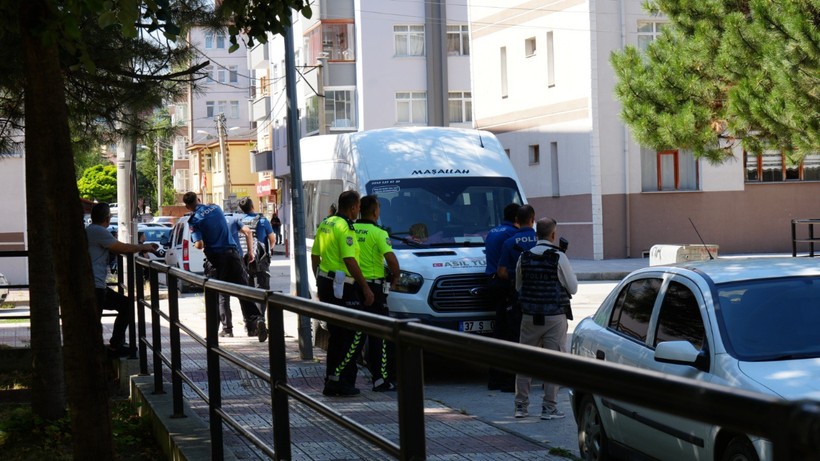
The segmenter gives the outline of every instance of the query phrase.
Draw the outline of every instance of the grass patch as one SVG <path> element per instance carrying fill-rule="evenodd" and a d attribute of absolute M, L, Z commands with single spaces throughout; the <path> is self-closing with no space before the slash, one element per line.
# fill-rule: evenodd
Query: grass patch
<path fill-rule="evenodd" d="M 10 302 L 6 302 L 1 304 L 0 305 L 0 309 L 11 309 L 15 308 L 15 304 Z"/>
<path fill-rule="evenodd" d="M 30 405 L 24 404 L 0 405 L 0 450 L 3 461 L 21 461 L 45 459 L 52 461 L 72 460 L 72 437 L 69 416 L 50 422 L 44 421 L 32 413 Z M 162 451 L 153 437 L 150 418 L 140 418 L 135 407 L 126 398 L 111 401 L 112 428 L 115 457 L 121 461 L 144 461 L 166 459 Z M 30 385 L 31 373 L 15 372 L 0 374 L 0 390 L 25 388 Z"/>
<path fill-rule="evenodd" d="M 572 452 L 564 448 L 558 447 L 554 447 L 549 449 L 549 454 L 566 458 L 573 460 L 580 461 L 580 458 L 576 457 Z"/>
<path fill-rule="evenodd" d="M 0 319 L 0 324 L 17 324 L 30 323 L 30 319 L 2 319 L 1 321 Z"/>

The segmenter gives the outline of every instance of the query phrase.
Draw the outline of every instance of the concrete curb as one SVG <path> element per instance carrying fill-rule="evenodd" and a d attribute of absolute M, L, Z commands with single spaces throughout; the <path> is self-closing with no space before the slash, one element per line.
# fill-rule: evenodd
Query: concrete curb
<path fill-rule="evenodd" d="M 131 384 L 131 400 L 133 404 L 137 405 L 140 416 L 147 416 L 151 418 L 155 437 L 170 461 L 198 461 L 211 459 L 211 442 L 209 425 L 193 412 L 186 399 L 184 399 L 183 410 L 186 416 L 182 418 L 173 418 L 173 402 L 171 393 L 153 394 L 153 376 L 132 376 L 130 380 Z M 223 459 L 229 461 L 236 461 L 237 457 L 225 446 Z M 165 387 L 170 388 L 170 383 L 164 383 Z"/>

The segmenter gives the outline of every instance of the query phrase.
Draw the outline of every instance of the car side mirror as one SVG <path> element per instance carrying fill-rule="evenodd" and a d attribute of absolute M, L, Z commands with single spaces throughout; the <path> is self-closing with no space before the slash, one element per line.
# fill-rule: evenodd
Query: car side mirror
<path fill-rule="evenodd" d="M 657 362 L 691 366 L 702 371 L 709 372 L 709 359 L 706 351 L 696 349 L 694 345 L 687 341 L 666 341 L 657 345 L 655 351 L 654 358 Z"/>
<path fill-rule="evenodd" d="M 168 247 L 170 244 L 170 239 L 169 235 L 163 235 L 160 239 L 159 244 L 164 247 Z"/>

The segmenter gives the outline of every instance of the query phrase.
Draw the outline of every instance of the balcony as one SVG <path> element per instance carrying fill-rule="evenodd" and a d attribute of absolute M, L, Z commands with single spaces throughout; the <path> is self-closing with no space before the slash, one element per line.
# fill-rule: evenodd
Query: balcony
<path fill-rule="evenodd" d="M 269 115 L 271 108 L 271 98 L 266 96 L 258 99 L 253 102 L 251 107 L 250 121 L 258 121 L 264 119 Z"/>
<path fill-rule="evenodd" d="M 269 42 L 259 44 L 250 50 L 249 55 L 249 67 L 252 69 L 265 69 L 270 65 L 269 58 Z"/>

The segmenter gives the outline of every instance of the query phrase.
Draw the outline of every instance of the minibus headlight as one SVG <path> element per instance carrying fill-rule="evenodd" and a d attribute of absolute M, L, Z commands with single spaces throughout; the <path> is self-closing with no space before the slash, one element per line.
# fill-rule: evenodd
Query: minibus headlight
<path fill-rule="evenodd" d="M 401 271 L 399 279 L 394 290 L 396 292 L 414 294 L 420 290 L 424 281 L 423 277 L 419 274 L 405 271 Z"/>

